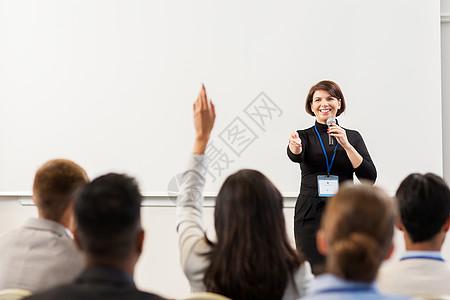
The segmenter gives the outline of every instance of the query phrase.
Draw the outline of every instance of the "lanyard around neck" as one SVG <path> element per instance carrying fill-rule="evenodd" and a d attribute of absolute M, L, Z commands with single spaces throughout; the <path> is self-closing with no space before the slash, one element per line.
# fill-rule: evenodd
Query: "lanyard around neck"
<path fill-rule="evenodd" d="M 330 175 L 330 171 L 332 166 L 333 165 L 336 154 L 336 150 L 338 145 L 337 143 L 336 145 L 333 152 L 333 156 L 330 164 L 328 161 L 328 158 L 323 142 L 317 129 L 316 124 L 314 127 L 316 133 L 318 137 L 323 151 L 325 156 L 327 168 L 327 173 L 328 177 Z"/>

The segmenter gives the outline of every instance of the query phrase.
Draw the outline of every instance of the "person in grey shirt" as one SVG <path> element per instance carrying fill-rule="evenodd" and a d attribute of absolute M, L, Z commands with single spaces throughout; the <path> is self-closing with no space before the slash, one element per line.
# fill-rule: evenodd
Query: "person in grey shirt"
<path fill-rule="evenodd" d="M 89 181 L 85 170 L 72 161 L 63 159 L 55 159 L 47 162 L 39 168 L 35 176 L 33 186 L 33 200 L 37 207 L 39 217 L 30 219 L 21 227 L 3 234 L 0 238 L 0 283 L 0 289 L 18 288 L 28 290 L 34 293 L 73 280 L 83 268 L 83 255 L 74 242 L 71 230 L 75 228 L 73 212 L 73 204 L 75 192 Z"/>

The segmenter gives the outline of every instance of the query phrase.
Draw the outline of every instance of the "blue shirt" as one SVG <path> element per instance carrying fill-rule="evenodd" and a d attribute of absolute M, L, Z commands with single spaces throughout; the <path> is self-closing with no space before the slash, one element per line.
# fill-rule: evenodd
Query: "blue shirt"
<path fill-rule="evenodd" d="M 393 296 L 383 295 L 379 293 L 374 283 L 357 282 L 344 280 L 332 274 L 325 274 L 317 277 L 316 278 L 308 289 L 306 296 L 302 300 L 353 300 L 351 299 L 357 300 L 364 299 L 393 300 L 408 299 L 406 298 Z"/>

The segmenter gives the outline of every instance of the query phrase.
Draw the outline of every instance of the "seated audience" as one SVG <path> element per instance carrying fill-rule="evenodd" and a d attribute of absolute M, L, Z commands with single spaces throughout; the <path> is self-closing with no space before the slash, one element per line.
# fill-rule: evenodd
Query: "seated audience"
<path fill-rule="evenodd" d="M 242 170 L 228 177 L 223 184 L 216 199 L 215 210 L 215 226 L 217 241 L 211 241 L 206 237 L 203 222 L 203 199 L 202 192 L 208 167 L 208 162 L 205 151 L 215 119 L 214 105 L 207 98 L 204 86 L 194 106 L 194 120 L 196 135 L 194 149 L 188 168 L 183 177 L 181 193 L 177 201 L 177 229 L 179 237 L 181 264 L 193 292 L 207 291 L 221 294 L 234 300 L 247 299 L 295 299 L 304 295 L 307 285 L 313 277 L 310 266 L 293 248 L 287 236 L 283 211 L 283 197 L 273 184 L 260 172 L 253 170 Z"/>
<path fill-rule="evenodd" d="M 87 174 L 80 166 L 71 161 L 62 159 L 50 160 L 39 168 L 34 179 L 32 198 L 38 209 L 39 218 L 30 219 L 21 227 L 6 233 L 0 237 L 0 289 L 17 288 L 35 292 L 55 286 L 73 280 L 82 269 L 83 258 L 81 253 L 74 243 L 72 234 L 69 230 L 74 228 L 73 213 L 74 192 L 88 182 Z"/>
<path fill-rule="evenodd" d="M 399 215 L 397 226 L 403 233 L 406 249 L 401 259 L 394 264 L 381 269 L 378 279 L 379 290 L 386 293 L 411 296 L 445 294 L 450 295 L 450 286 L 448 282 L 450 277 L 450 268 L 443 258 L 440 251 L 450 224 L 450 191 L 443 179 L 436 175 L 428 173 L 424 175 L 420 174 L 411 174 L 403 180 L 396 193 L 396 199 Z"/>
<path fill-rule="evenodd" d="M 140 214 L 141 196 L 136 181 L 132 178 L 125 175 L 109 173 L 96 179 L 82 188 L 75 201 L 75 215 L 78 227 L 75 233 L 75 240 L 86 255 L 85 263 L 86 267 L 78 277 L 71 283 L 59 286 L 27 298 L 31 300 L 46 299 L 100 299 L 164 299 L 155 295 L 140 291 L 136 287 L 133 280 L 134 269 L 142 251 L 144 239 L 144 232 L 141 226 Z"/>
<path fill-rule="evenodd" d="M 337 194 L 328 200 L 324 215 L 322 219 L 322 226 L 317 236 L 318 250 L 326 256 L 326 273 L 317 277 L 308 290 L 308 295 L 304 299 L 313 300 L 360 299 L 400 299 L 393 296 L 384 296 L 377 291 L 374 283 L 378 269 L 383 260 L 393 251 L 392 240 L 394 228 L 394 215 L 393 206 L 389 198 L 381 189 L 365 184 L 343 184 Z"/>

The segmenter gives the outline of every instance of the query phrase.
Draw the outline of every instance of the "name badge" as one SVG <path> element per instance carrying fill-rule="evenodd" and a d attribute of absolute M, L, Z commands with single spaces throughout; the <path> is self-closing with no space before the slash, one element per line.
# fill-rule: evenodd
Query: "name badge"
<path fill-rule="evenodd" d="M 326 176 L 328 175 L 318 175 L 318 195 L 321 197 L 329 197 L 333 196 L 337 193 L 339 186 L 339 181 L 338 176 L 332 175 Z"/>

